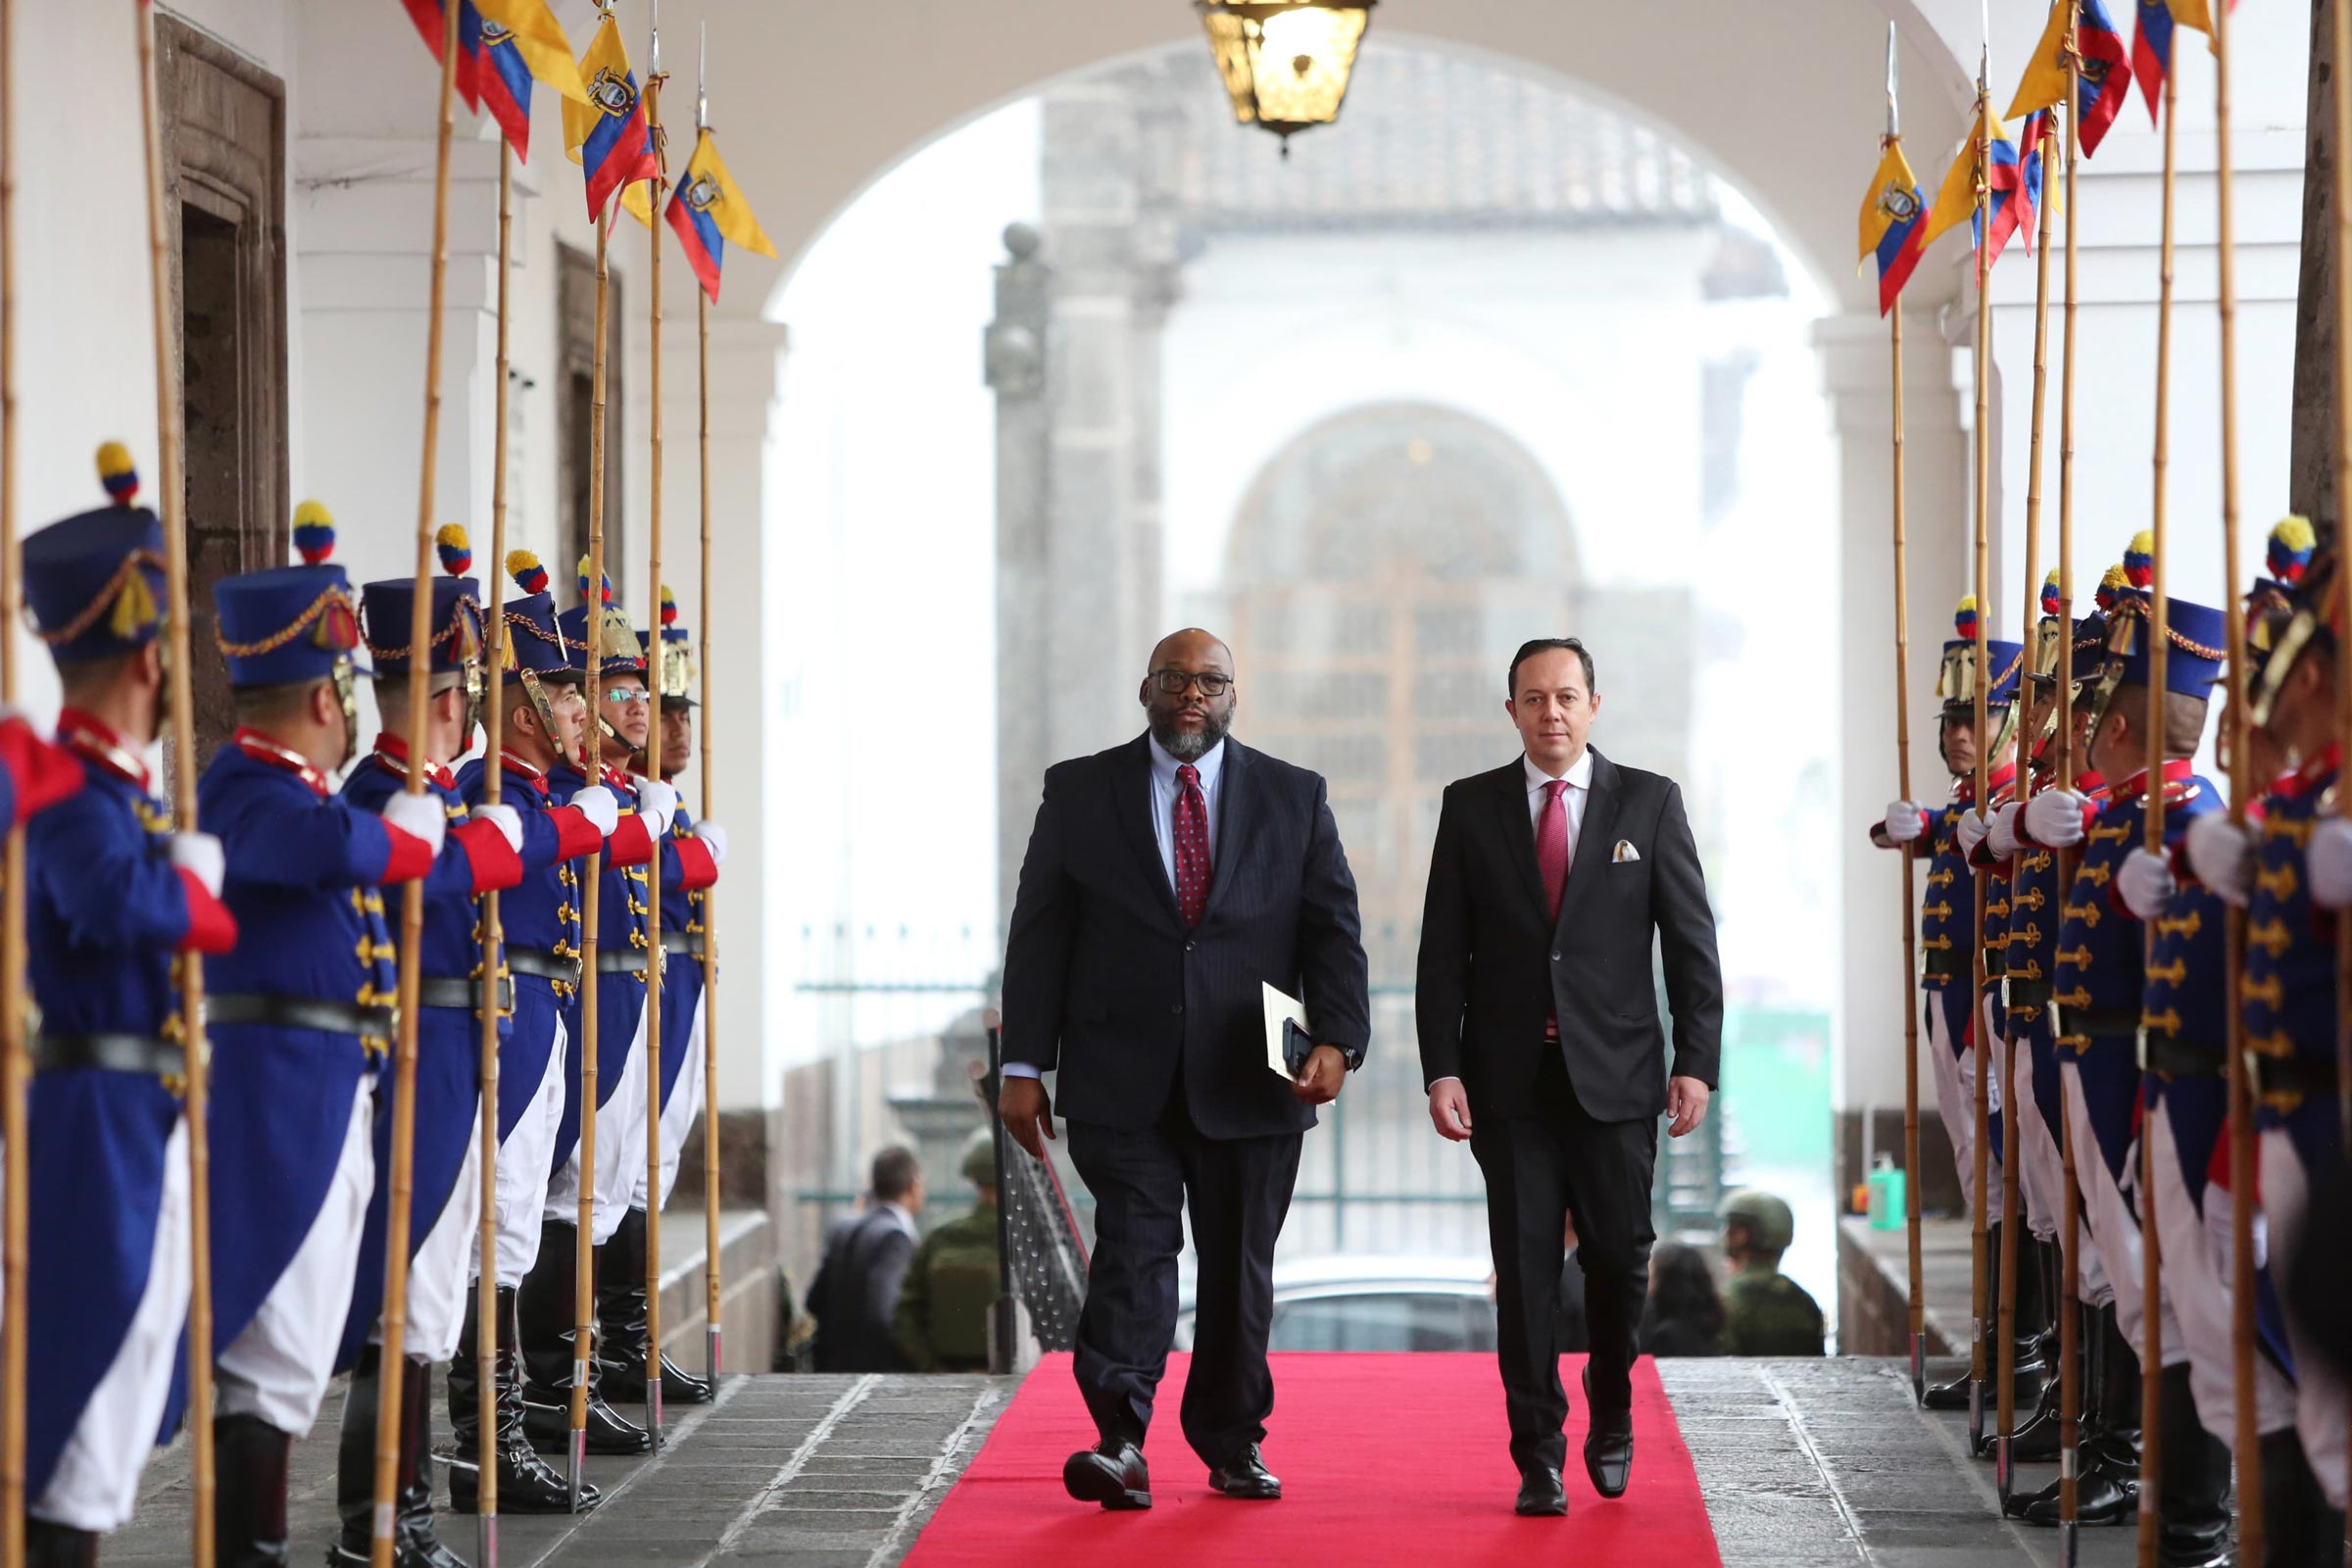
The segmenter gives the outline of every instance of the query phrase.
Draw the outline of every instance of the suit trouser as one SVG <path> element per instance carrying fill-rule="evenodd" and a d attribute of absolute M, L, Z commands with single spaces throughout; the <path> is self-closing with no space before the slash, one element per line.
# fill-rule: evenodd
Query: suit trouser
<path fill-rule="evenodd" d="M 1066 1123 L 1070 1156 L 1096 1200 L 1096 1241 L 1077 1336 L 1073 1374 L 1103 1440 L 1143 1441 L 1178 1317 L 1177 1268 L 1188 1205 L 1197 1259 L 1195 1342 L 1179 1416 L 1187 1442 L 1207 1464 L 1218 1466 L 1264 1438 L 1275 1396 L 1266 1354 L 1272 1319 L 1272 1258 L 1294 1188 L 1303 1137 L 1298 1133 L 1224 1141 L 1201 1136 L 1179 1106 L 1152 1128 L 1135 1132 L 1078 1120 Z"/>
<path fill-rule="evenodd" d="M 1566 1218 L 1574 1214 L 1590 1336 L 1589 1394 L 1595 1414 L 1620 1414 L 1631 1409 L 1631 1376 L 1652 1245 L 1651 1189 L 1658 1132 L 1656 1117 L 1611 1122 L 1592 1119 L 1566 1093 L 1538 1091 L 1536 1113 L 1525 1117 L 1478 1116 L 1470 1145 L 1487 1182 L 1490 1238 L 1496 1274 L 1498 1359 L 1515 1462 L 1561 1467 L 1567 1454 L 1563 1427 L 1569 1407 L 1558 1370 L 1557 1318 Z"/>

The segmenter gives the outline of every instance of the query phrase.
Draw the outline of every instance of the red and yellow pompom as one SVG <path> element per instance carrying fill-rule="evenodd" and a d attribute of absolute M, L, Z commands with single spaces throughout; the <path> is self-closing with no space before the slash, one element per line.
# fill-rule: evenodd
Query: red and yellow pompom
<path fill-rule="evenodd" d="M 1957 636 L 1963 641 L 1974 641 L 1978 634 L 1980 616 L 1978 603 L 1974 595 L 1969 595 L 1960 601 L 1955 612 L 1955 625 Z"/>
<path fill-rule="evenodd" d="M 2149 588 L 2153 581 L 2155 566 L 2153 534 L 2151 530 L 2141 530 L 2133 535 L 2124 557 L 2124 567 L 2130 586 L 2143 590 Z"/>
<path fill-rule="evenodd" d="M 2060 583 L 2061 579 L 2059 569 L 2053 568 L 2048 574 L 2040 590 L 2039 599 L 2041 612 L 2048 616 L 2055 616 L 2060 612 L 2061 603 Z"/>
<path fill-rule="evenodd" d="M 316 565 L 325 563 L 332 555 L 337 540 L 333 517 L 323 504 L 315 500 L 306 500 L 299 505 L 294 515 L 293 542 L 306 564 Z"/>
<path fill-rule="evenodd" d="M 139 477 L 127 447 L 119 441 L 107 441 L 97 449 L 96 462 L 102 485 L 109 497 L 118 505 L 128 506 L 134 501 L 140 486 Z"/>
<path fill-rule="evenodd" d="M 2271 577 L 2291 588 L 2302 580 L 2316 547 L 2316 532 L 2308 519 L 2298 515 L 2289 515 L 2274 526 L 2268 541 L 2267 562 Z"/>
<path fill-rule="evenodd" d="M 536 594 L 548 590 L 549 575 L 539 559 L 531 551 L 516 549 L 509 553 L 504 564 L 513 580 L 527 594 Z"/>
<path fill-rule="evenodd" d="M 679 612 L 673 590 L 665 583 L 662 588 L 660 612 L 660 622 L 664 627 L 672 626 L 677 620 Z"/>
<path fill-rule="evenodd" d="M 2097 607 L 2103 612 L 2112 611 L 2121 592 L 2130 586 L 2130 581 L 2124 566 L 2120 564 L 2109 565 L 2103 575 L 2096 596 Z"/>
<path fill-rule="evenodd" d="M 436 533 L 436 549 L 444 573 L 454 576 L 463 575 L 471 567 L 472 560 L 469 538 L 463 524 L 451 523 L 442 526 Z"/>
<path fill-rule="evenodd" d="M 584 555 L 579 561 L 576 569 L 576 586 L 583 603 L 589 599 L 591 558 Z M 608 606 L 612 602 L 613 592 L 611 578 L 609 572 L 603 576 L 601 603 Z"/>

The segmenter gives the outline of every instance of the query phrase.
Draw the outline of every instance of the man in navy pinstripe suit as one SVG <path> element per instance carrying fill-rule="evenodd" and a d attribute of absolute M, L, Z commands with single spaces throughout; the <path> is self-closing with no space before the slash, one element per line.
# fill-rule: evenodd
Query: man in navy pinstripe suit
<path fill-rule="evenodd" d="M 1228 739 L 1237 692 L 1230 650 L 1207 632 L 1186 629 L 1159 643 L 1139 692 L 1150 730 L 1123 747 L 1051 767 L 1018 885 L 1002 978 L 1005 1073 L 999 1109 L 1012 1136 L 1039 1158 L 1055 1130 L 1042 1074 L 1052 1070 L 1074 1163 L 1097 1200 L 1097 1233 L 1074 1370 L 1102 1441 L 1064 1465 L 1070 1494 L 1114 1509 L 1152 1505 L 1142 1445 L 1175 1327 L 1183 1210 L 1189 1206 L 1198 1258 L 1196 1347 L 1180 1413 L 1185 1436 L 1222 1495 L 1270 1501 L 1282 1494 L 1258 1453 L 1274 1394 L 1265 1354 L 1272 1314 L 1271 1261 L 1298 1166 L 1302 1134 L 1363 1057 L 1370 1026 L 1355 889 L 1320 777 Z M 1303 998 L 1316 1046 L 1294 1080 L 1267 1070 L 1261 983 Z"/>

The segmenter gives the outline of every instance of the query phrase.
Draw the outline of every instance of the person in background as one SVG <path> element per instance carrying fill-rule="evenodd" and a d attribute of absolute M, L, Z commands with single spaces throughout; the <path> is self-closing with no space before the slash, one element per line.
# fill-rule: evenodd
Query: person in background
<path fill-rule="evenodd" d="M 924 1184 L 919 1162 L 911 1150 L 894 1145 L 876 1155 L 871 1168 L 871 1201 L 863 1211 L 836 1222 L 827 1233 L 820 1266 L 806 1302 L 815 1320 L 814 1362 L 818 1372 L 902 1371 L 906 1365 L 893 1336 L 893 1314 L 917 1240 L 916 1218 L 925 1203 Z"/>
<path fill-rule="evenodd" d="M 1696 1249 L 1680 1243 L 1657 1246 L 1650 1258 L 1648 1294 L 1638 1336 L 1640 1351 L 1654 1356 L 1710 1356 L 1724 1354 L 1722 1340 L 1726 1315 L 1705 1256 Z"/>
<path fill-rule="evenodd" d="M 1723 1349 L 1729 1354 L 1754 1356 L 1818 1356 L 1824 1354 L 1824 1321 L 1818 1302 L 1798 1284 L 1780 1272 L 1780 1261 L 1793 1238 L 1793 1217 L 1788 1204 L 1776 1196 L 1749 1187 L 1726 1196 L 1717 1212 L 1723 1226 L 1723 1251 L 1729 1275 L 1724 1292 Z"/>
<path fill-rule="evenodd" d="M 977 1202 L 969 1213 L 940 1225 L 917 1245 L 901 1286 L 893 1325 L 897 1347 L 908 1365 L 916 1371 L 974 1372 L 989 1369 L 989 1312 L 999 1294 L 1001 1271 L 998 1239 L 998 1178 L 993 1131 L 984 1126 L 971 1134 L 961 1151 L 960 1171 L 977 1191 Z"/>
<path fill-rule="evenodd" d="M 1571 1213 L 1563 1226 L 1565 1254 L 1561 1273 L 1556 1327 L 1557 1346 L 1560 1353 L 1585 1353 L 1591 1349 L 1591 1335 L 1586 1306 L 1583 1265 L 1578 1255 L 1578 1239 L 1574 1217 Z"/>

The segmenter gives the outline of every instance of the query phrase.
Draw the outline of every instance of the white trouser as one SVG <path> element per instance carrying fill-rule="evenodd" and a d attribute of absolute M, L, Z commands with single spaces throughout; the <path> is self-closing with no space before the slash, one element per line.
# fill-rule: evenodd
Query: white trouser
<path fill-rule="evenodd" d="M 373 1185 L 373 1080 L 364 1078 L 358 1087 L 339 1163 L 305 1239 L 251 1321 L 216 1360 L 217 1416 L 251 1414 L 298 1440 L 310 1432 L 329 1382 L 354 1290 L 358 1252 Z"/>
<path fill-rule="evenodd" d="M 2062 1059 L 2061 1070 L 2067 1084 L 2067 1108 L 2074 1130 L 2077 1174 L 2084 1209 L 2117 1314 L 2118 1331 L 2137 1353 L 2144 1345 L 2143 1255 L 2139 1223 L 2130 1200 L 2138 1185 L 2140 1151 L 2136 1138 L 2126 1154 L 2126 1173 L 2120 1182 L 2110 1172 L 2100 1151 L 2080 1087 L 2077 1064 Z M 2188 1358 L 2180 1330 L 2169 1301 L 2159 1300 L 2162 1363 L 2167 1366 L 2186 1364 Z M 2161 1250 L 2162 1226 L 2167 1223 L 2161 1192 L 2156 1199 Z"/>
<path fill-rule="evenodd" d="M 464 1326 L 469 1256 L 478 1261 L 478 1225 L 480 1210 L 480 1114 L 477 1106 L 461 1171 L 444 1205 L 410 1263 L 406 1279 L 403 1357 L 425 1363 L 447 1361 L 455 1355 Z M 381 1343 L 380 1311 L 369 1343 Z"/>
<path fill-rule="evenodd" d="M 646 1151 L 646 1069 L 648 1054 L 644 1011 L 640 1009 L 634 1036 L 624 1067 L 608 1100 L 595 1111 L 592 1246 L 603 1246 L 616 1230 L 630 1205 L 631 1195 L 642 1176 Z M 543 1213 L 547 1218 L 576 1226 L 580 1189 L 580 1150 L 576 1145 L 571 1157 L 552 1177 Z"/>
<path fill-rule="evenodd" d="M 2348 1417 L 2352 1417 L 2352 1392 L 2301 1329 L 2296 1313 L 2285 1315 L 2289 1342 L 2296 1369 L 2296 1423 L 2305 1452 L 2333 1509 L 2344 1509 L 2347 1494 L 2346 1470 Z M 2308 1175 L 2284 1129 L 2272 1127 L 2260 1133 L 2260 1187 L 2265 1214 L 2276 1227 L 2278 1241 L 2273 1252 L 2274 1280 L 2291 1280 L 2310 1200 Z"/>
<path fill-rule="evenodd" d="M 516 1288 L 535 1263 L 550 1185 L 550 1158 L 562 1120 L 566 1063 L 566 1026 L 559 1013 L 556 1020 L 556 1037 L 539 1088 L 501 1146 L 496 1175 L 497 1244 L 497 1287 Z M 467 1283 L 479 1278 L 479 1253 L 477 1249 L 468 1251 Z"/>
<path fill-rule="evenodd" d="M 142 1468 L 156 1440 L 185 1324 L 190 1289 L 189 1181 L 186 1123 L 175 1124 L 164 1153 L 164 1177 L 149 1273 L 145 1288 L 122 1342 L 81 1412 L 44 1491 L 30 1503 L 29 1514 L 53 1524 L 97 1533 L 113 1532 L 131 1519 Z"/>
<path fill-rule="evenodd" d="M 687 1048 L 671 1096 L 662 1104 L 660 1117 L 661 1205 L 665 1207 L 678 1179 L 681 1150 L 702 1111 L 706 1013 L 704 998 L 698 997 Z M 640 1159 L 630 1200 L 635 1207 L 646 1207 L 646 1161 Z"/>
<path fill-rule="evenodd" d="M 1931 995 L 1927 1007 L 1929 1051 L 1934 1066 L 1937 1107 L 1955 1154 L 1962 1200 L 1973 1218 L 1976 1203 L 1975 1148 L 1975 1089 L 1980 1054 L 1973 1048 L 1955 1056 L 1941 1000 Z M 1999 1197 L 2003 1177 L 1999 1160 L 1987 1150 L 1986 1193 L 1988 1217 L 1997 1217 Z M 1988 1085 L 1988 1115 L 2001 1109 L 1997 1069 Z"/>
<path fill-rule="evenodd" d="M 2063 1176 L 2061 1153 L 2051 1131 L 2044 1122 L 2033 1091 L 2033 1051 L 2021 1028 L 2014 1046 L 2013 1085 L 2004 1086 L 2000 1075 L 2012 1047 L 2002 1033 L 2010 1025 L 1997 991 L 1983 1003 L 1982 1038 L 1993 1041 L 1994 1102 L 2008 1106 L 2004 1127 L 2004 1149 L 2017 1162 L 2023 1207 L 2033 1239 L 2045 1243 L 2055 1240 Z"/>

